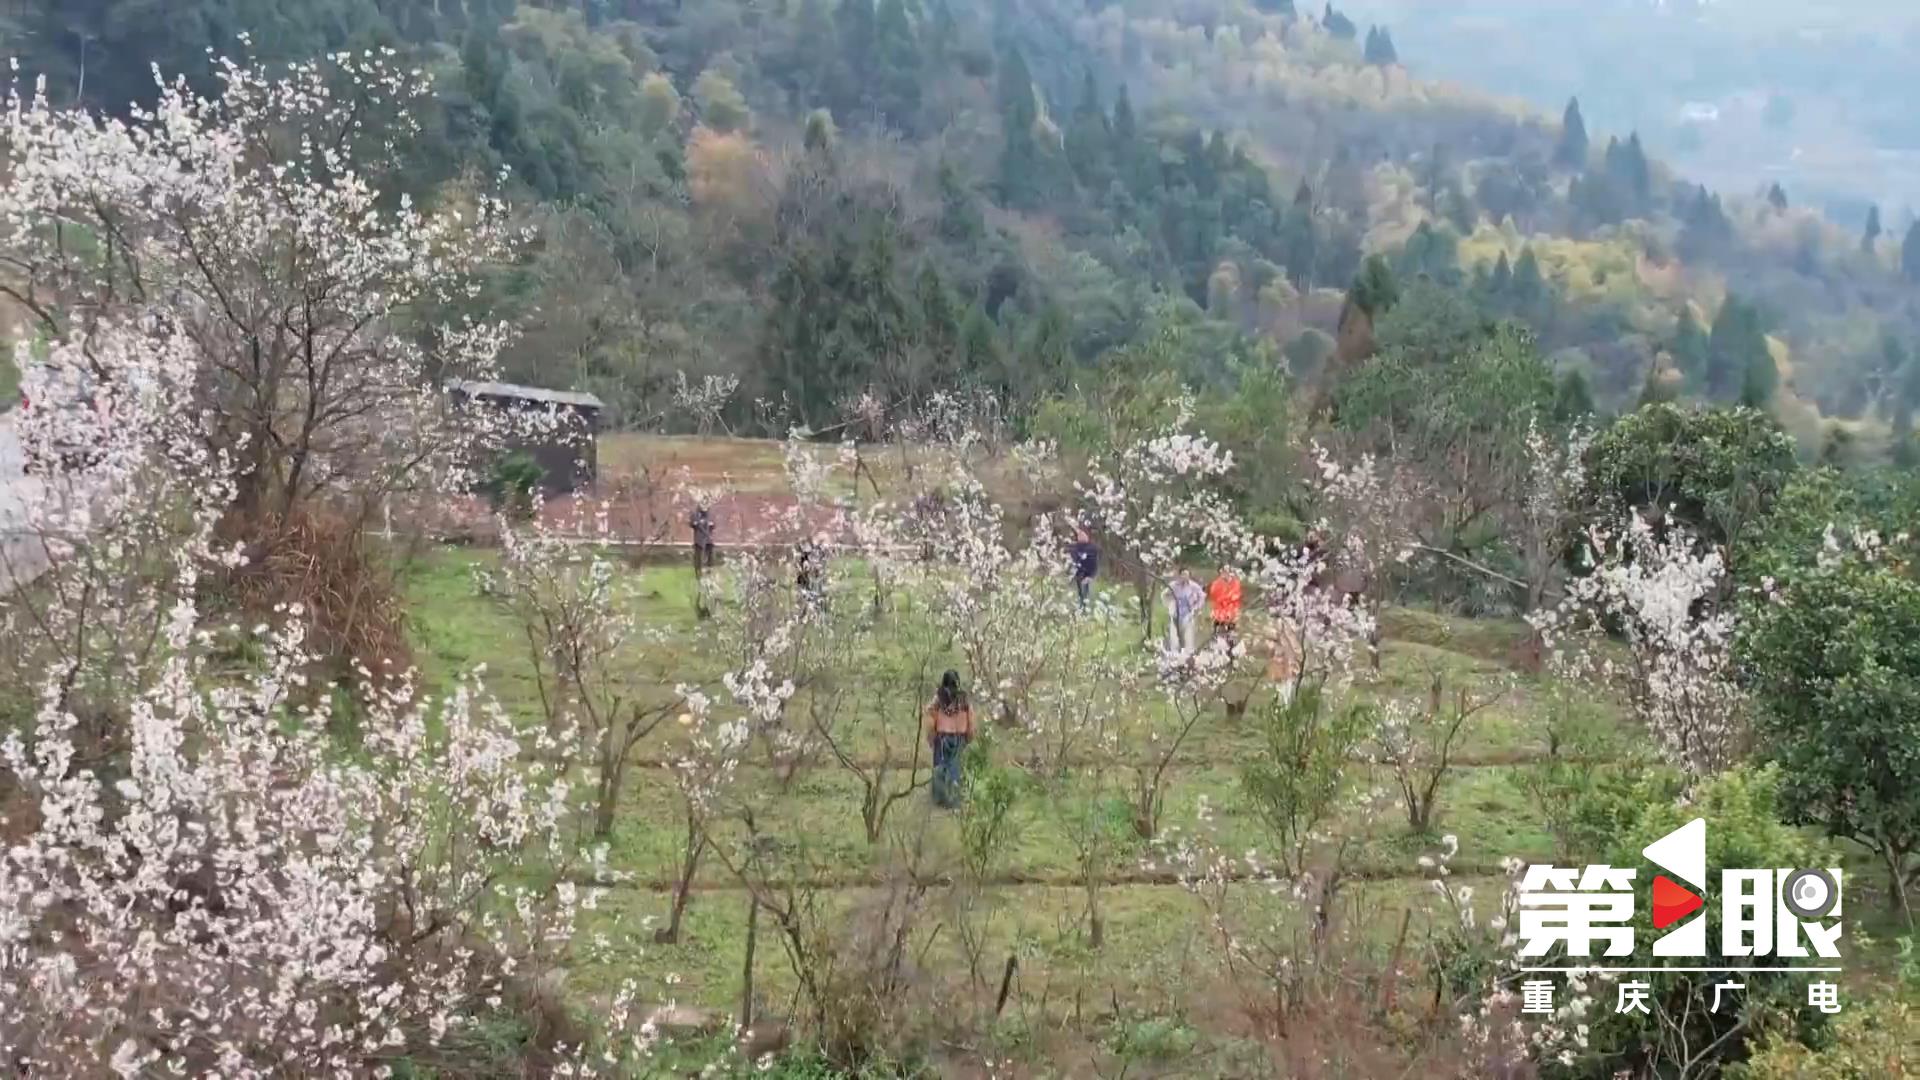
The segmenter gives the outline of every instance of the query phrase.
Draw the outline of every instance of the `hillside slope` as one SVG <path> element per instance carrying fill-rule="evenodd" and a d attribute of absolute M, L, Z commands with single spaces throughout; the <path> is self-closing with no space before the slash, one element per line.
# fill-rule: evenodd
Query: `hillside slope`
<path fill-rule="evenodd" d="M 1605 408 L 1675 393 L 1767 399 L 1810 447 L 1829 417 L 1902 438 L 1920 389 L 1920 364 L 1905 362 L 1920 328 L 1920 243 L 1848 231 L 1781 198 L 1752 201 L 1709 193 L 1651 160 L 1637 137 L 1605 135 L 1466 88 L 1418 79 L 1399 64 L 1391 32 L 1362 9 L 1310 11 L 1287 0 L 1003 0 L 977 5 L 947 0 L 552 0 L 189 1 L 178 19 L 114 4 L 16 0 L 5 40 L 54 95 L 112 108 L 139 94 L 148 63 L 204 79 L 207 48 L 233 51 L 238 28 L 268 58 L 381 42 L 414 54 L 442 86 L 426 140 L 393 179 L 424 197 L 454 197 L 470 177 L 507 168 L 538 240 L 483 303 L 519 311 L 529 331 L 510 359 L 513 378 L 592 388 L 613 402 L 618 423 L 778 432 L 794 422 L 829 427 L 859 399 L 912 400 L 937 389 L 988 389 L 1017 423 L 1121 348 L 1182 326 L 1179 380 L 1232 393 L 1250 371 L 1315 378 L 1339 339 L 1344 359 L 1367 343 L 1342 336 L 1347 291 L 1368 254 L 1382 254 L 1401 283 L 1426 277 L 1483 315 L 1525 320 L 1563 372 L 1578 372 Z"/>

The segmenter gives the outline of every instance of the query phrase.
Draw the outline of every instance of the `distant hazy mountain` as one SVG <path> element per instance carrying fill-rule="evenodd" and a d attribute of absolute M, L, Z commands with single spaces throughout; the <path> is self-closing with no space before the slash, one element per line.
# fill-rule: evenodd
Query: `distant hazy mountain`
<path fill-rule="evenodd" d="M 1370 0 L 1354 17 L 1391 25 L 1401 61 L 1414 71 L 1524 98 L 1555 112 L 1577 94 L 1589 124 L 1600 132 L 1639 130 L 1651 150 L 1714 187 L 1745 193 L 1777 181 L 1800 203 L 1824 205 L 1842 219 L 1862 219 L 1870 202 L 1897 216 L 1920 205 L 1920 111 L 1911 106 L 1920 72 L 1920 3 L 1908 0 L 1398 0 Z"/>

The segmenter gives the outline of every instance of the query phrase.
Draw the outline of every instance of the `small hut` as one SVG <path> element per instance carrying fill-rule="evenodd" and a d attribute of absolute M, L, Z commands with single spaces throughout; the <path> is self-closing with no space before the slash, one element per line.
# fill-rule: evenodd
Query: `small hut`
<path fill-rule="evenodd" d="M 458 382 L 449 387 L 457 405 L 514 413 L 556 412 L 562 423 L 517 425 L 529 431 L 509 438 L 501 449 L 504 454 L 525 454 L 541 468 L 540 490 L 546 496 L 566 494 L 593 487 L 597 474 L 597 436 L 604 403 L 593 394 L 495 382 Z"/>

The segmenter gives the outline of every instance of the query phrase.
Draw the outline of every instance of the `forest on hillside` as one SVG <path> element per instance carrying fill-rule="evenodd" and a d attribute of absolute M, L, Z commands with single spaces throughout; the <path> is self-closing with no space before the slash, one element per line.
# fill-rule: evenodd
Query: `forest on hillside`
<path fill-rule="evenodd" d="M 1920 336 L 1920 232 L 1841 228 L 1776 186 L 1758 200 L 1702 189 L 1653 160 L 1635 133 L 1588 131 L 1576 101 L 1558 118 L 1407 73 L 1391 33 L 1364 10 L 1272 0 L 549 0 L 194 0 L 166 7 L 116 0 L 14 0 L 0 17 L 0 43 L 53 99 L 121 111 L 152 98 L 154 69 L 213 85 L 213 53 L 289 61 L 343 48 L 393 48 L 436 77 L 423 138 L 399 160 L 359 163 L 395 194 L 449 201 L 503 170 L 535 243 L 475 301 L 528 327 L 506 359 L 511 378 L 599 392 L 621 424 L 775 433 L 842 422 L 860 399 L 914 400 L 937 388 L 991 390 L 1013 423 L 1070 435 L 1065 418 L 1102 406 L 1133 351 L 1179 333 L 1172 378 L 1225 408 L 1256 409 L 1263 396 L 1306 390 L 1320 403 L 1387 338 L 1461 341 L 1502 319 L 1521 322 L 1570 403 L 1609 412 L 1676 396 L 1768 406 L 1808 454 L 1906 455 L 1920 365 L 1907 360 Z"/>
<path fill-rule="evenodd" d="M 1526 99 L 1541 108 L 1559 108 L 1571 95 L 1580 95 L 1589 119 L 1606 128 L 1638 128 L 1652 147 L 1695 179 L 1744 194 L 1763 190 L 1775 180 L 1854 227 L 1862 224 L 1873 205 L 1904 223 L 1920 203 L 1920 121 L 1897 92 L 1920 42 L 1920 8 L 1900 0 L 1607 0 L 1573 5 L 1514 0 L 1375 0 L 1369 11 L 1397 29 L 1410 67 L 1418 73 Z"/>

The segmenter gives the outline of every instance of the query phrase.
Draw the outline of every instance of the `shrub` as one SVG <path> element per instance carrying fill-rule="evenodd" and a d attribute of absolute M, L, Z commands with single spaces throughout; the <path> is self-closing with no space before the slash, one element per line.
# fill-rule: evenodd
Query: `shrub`
<path fill-rule="evenodd" d="M 535 493 L 544 479 L 544 469 L 529 455 L 523 452 L 516 452 L 505 456 L 495 463 L 489 475 L 486 489 L 490 502 L 496 511 L 503 513 L 515 520 L 526 520 L 532 516 Z"/>
<path fill-rule="evenodd" d="M 1906 1001 L 1877 1001 L 1844 1012 L 1833 1024 L 1829 1038 L 1821 1049 L 1813 1049 L 1781 1032 L 1771 1033 L 1760 1045 L 1749 1061 L 1728 1069 L 1728 1080 L 1899 1080 L 1920 1075 L 1915 1048 L 1920 1045 L 1920 1008 Z"/>

